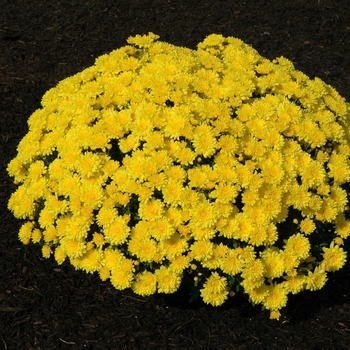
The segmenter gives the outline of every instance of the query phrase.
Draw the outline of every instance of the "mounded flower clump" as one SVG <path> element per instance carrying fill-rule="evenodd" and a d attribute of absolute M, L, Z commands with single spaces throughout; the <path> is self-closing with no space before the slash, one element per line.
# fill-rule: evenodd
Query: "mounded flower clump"
<path fill-rule="evenodd" d="M 59 265 L 68 259 L 75 268 L 98 274 L 118 289 L 130 288 L 139 295 L 176 292 L 183 278 L 190 282 L 206 303 L 219 306 L 231 295 L 242 290 L 253 302 L 271 310 L 271 318 L 280 318 L 279 310 L 286 305 L 288 294 L 323 288 L 328 272 L 341 269 L 347 258 L 341 244 L 350 235 L 347 186 L 350 179 L 349 106 L 336 90 L 317 78 L 311 79 L 296 69 L 290 61 L 282 57 L 269 61 L 239 39 L 212 34 L 192 50 L 157 41 L 157 34 L 128 38 L 128 45 L 98 58 L 93 66 L 62 81 L 43 96 L 41 109 L 34 112 L 28 120 L 29 131 L 18 146 L 18 155 L 8 164 L 8 172 L 19 186 L 7 205 L 17 218 L 25 220 L 18 235 L 23 244 L 36 243 L 42 245 L 42 255 L 47 258 L 52 254 Z"/>

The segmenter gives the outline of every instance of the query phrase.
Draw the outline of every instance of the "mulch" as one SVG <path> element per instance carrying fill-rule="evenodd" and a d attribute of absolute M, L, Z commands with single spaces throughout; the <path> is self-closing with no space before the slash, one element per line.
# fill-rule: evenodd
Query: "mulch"
<path fill-rule="evenodd" d="M 15 156 L 17 144 L 27 132 L 27 118 L 39 107 L 42 94 L 61 80 L 92 65 L 96 57 L 125 45 L 129 36 L 154 32 L 164 41 L 194 49 L 208 34 L 217 33 L 238 37 L 258 50 L 260 54 L 270 59 L 283 55 L 295 63 L 295 67 L 311 77 L 318 76 L 336 89 L 350 102 L 350 2 L 346 0 L 230 0 L 152 0 L 83 0 L 0 0 L 0 240 L 0 349 L 232 349 L 350 349 L 350 260 L 342 270 L 330 275 L 326 286 L 318 292 L 305 292 L 290 297 L 280 321 L 269 320 L 269 313 L 251 305 L 243 296 L 236 296 L 222 307 L 214 308 L 199 302 L 188 304 L 187 290 L 183 288 L 173 295 L 157 295 L 143 299 L 129 291 L 117 291 L 107 282 L 101 282 L 98 276 L 76 271 L 67 263 L 58 266 L 53 259 L 42 259 L 39 246 L 22 246 L 17 237 L 20 224 L 7 209 L 7 202 L 15 187 L 6 172 L 7 163 Z"/>

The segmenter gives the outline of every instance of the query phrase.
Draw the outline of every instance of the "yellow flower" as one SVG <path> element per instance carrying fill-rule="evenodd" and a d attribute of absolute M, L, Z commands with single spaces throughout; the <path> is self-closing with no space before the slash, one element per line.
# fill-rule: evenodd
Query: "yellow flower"
<path fill-rule="evenodd" d="M 165 136 L 169 137 L 176 140 L 180 138 L 184 134 L 186 125 L 186 120 L 185 116 L 181 115 L 179 110 L 173 108 L 169 113 L 169 119 L 164 129 L 164 132 Z"/>
<path fill-rule="evenodd" d="M 210 194 L 210 198 L 215 198 L 217 202 L 222 203 L 227 203 L 234 202 L 237 195 L 237 190 L 235 187 L 223 184 L 217 184 L 214 189 Z"/>
<path fill-rule="evenodd" d="M 246 263 L 244 267 L 242 272 L 242 276 L 244 279 L 253 280 L 258 280 L 264 275 L 265 271 L 265 267 L 263 263 L 260 259 L 256 259 Z"/>
<path fill-rule="evenodd" d="M 47 195 L 46 197 L 46 201 L 45 206 L 52 214 L 56 216 L 57 215 L 66 212 L 68 207 L 68 201 L 64 200 L 60 200 L 57 196 L 51 195 Z"/>
<path fill-rule="evenodd" d="M 267 226 L 270 220 L 276 213 L 278 209 L 278 208 L 276 210 L 276 205 L 278 206 L 278 203 L 271 203 L 267 202 L 270 200 L 266 200 L 259 203 L 255 203 L 254 205 L 247 207 L 244 208 L 244 211 L 245 215 L 252 218 L 252 222 L 255 224 L 255 228 L 259 230 L 260 232 L 262 227 Z M 254 232 L 254 233 L 259 235 L 261 238 L 265 236 L 266 238 L 266 235 L 260 234 L 258 232 Z M 267 211 L 271 209 L 271 213 Z"/>
<path fill-rule="evenodd" d="M 263 225 L 261 228 L 261 225 L 257 226 L 256 225 L 252 227 L 252 228 L 249 235 L 249 243 L 254 246 L 259 246 L 264 244 L 267 238 L 267 234 Z"/>
<path fill-rule="evenodd" d="M 164 147 L 164 136 L 162 132 L 158 131 L 153 131 L 146 135 L 145 138 L 146 143 L 145 145 L 145 149 L 152 151 L 160 149 L 163 147 Z"/>
<path fill-rule="evenodd" d="M 161 190 L 166 182 L 166 178 L 164 173 L 159 173 L 155 174 L 148 176 L 148 182 L 144 182 L 145 186 L 147 186 L 151 188 L 154 188 L 158 190 Z"/>
<path fill-rule="evenodd" d="M 192 142 L 195 148 L 195 151 L 197 155 L 202 155 L 207 158 L 211 156 L 215 153 L 217 141 L 213 134 L 210 132 L 208 133 L 195 133 L 194 137 Z"/>
<path fill-rule="evenodd" d="M 286 277 L 285 288 L 290 292 L 293 294 L 296 294 L 303 290 L 304 288 L 306 276 L 302 275 L 297 275 L 295 276 L 288 276 Z"/>
<path fill-rule="evenodd" d="M 45 228 L 51 225 L 53 225 L 56 218 L 56 215 L 52 213 L 49 209 L 45 207 L 45 208 L 41 210 L 38 221 L 40 225 L 41 228 Z"/>
<path fill-rule="evenodd" d="M 104 244 L 105 243 L 104 236 L 100 233 L 95 232 L 93 235 L 93 239 L 92 239 L 94 243 L 95 243 L 97 247 L 102 247 Z"/>
<path fill-rule="evenodd" d="M 190 223 L 189 226 L 189 227 L 191 231 L 191 237 L 198 241 L 201 240 L 207 240 L 211 239 L 215 236 L 216 232 L 213 228 L 205 228 L 197 226 L 194 224 Z"/>
<path fill-rule="evenodd" d="M 63 252 L 71 259 L 79 258 L 83 256 L 84 255 L 86 251 L 86 247 L 85 242 L 71 239 L 65 237 L 61 239 L 61 247 Z"/>
<path fill-rule="evenodd" d="M 328 174 L 329 177 L 334 179 L 334 182 L 338 184 L 342 184 L 350 180 L 350 168 L 346 159 L 346 157 L 339 154 L 333 153 L 330 158 L 329 163 L 328 161 L 328 166 L 330 170 Z"/>
<path fill-rule="evenodd" d="M 60 266 L 63 262 L 64 262 L 66 258 L 66 254 L 65 253 L 59 245 L 55 250 L 54 255 L 55 259 Z"/>
<path fill-rule="evenodd" d="M 97 222 L 100 226 L 107 227 L 112 223 L 117 216 L 118 214 L 116 209 L 112 207 L 102 206 L 99 210 L 98 214 L 96 216 Z"/>
<path fill-rule="evenodd" d="M 181 204 L 182 202 L 183 186 L 181 182 L 172 180 L 169 180 L 164 186 L 162 190 L 163 196 L 165 203 L 174 205 Z"/>
<path fill-rule="evenodd" d="M 264 137 L 262 142 L 262 146 L 268 148 L 274 148 L 276 151 L 277 149 L 280 150 L 284 145 L 284 138 L 277 130 L 271 129 L 267 131 Z"/>
<path fill-rule="evenodd" d="M 56 226 L 51 225 L 47 227 L 46 228 L 43 232 L 43 236 L 46 243 L 55 242 L 57 239 L 57 231 L 55 227 Z"/>
<path fill-rule="evenodd" d="M 38 179 L 46 173 L 46 167 L 43 161 L 42 160 L 38 160 L 36 161 L 30 165 L 28 175 L 32 180 L 37 179 Z"/>
<path fill-rule="evenodd" d="M 142 242 L 140 242 L 139 250 L 135 253 L 141 262 L 151 262 L 155 259 L 154 258 L 157 253 L 157 245 L 155 241 L 151 239 L 147 239 L 149 240 L 142 240 Z"/>
<path fill-rule="evenodd" d="M 307 235 L 308 235 L 315 231 L 316 227 L 316 226 L 313 220 L 309 218 L 304 218 L 300 223 L 300 228 L 301 232 Z"/>
<path fill-rule="evenodd" d="M 78 175 L 77 174 L 71 175 L 72 174 L 68 174 L 61 179 L 60 178 L 59 185 L 59 190 L 62 195 L 69 196 L 71 195 L 73 189 L 76 189 L 80 187 L 80 179 Z"/>
<path fill-rule="evenodd" d="M 269 278 L 277 278 L 282 276 L 284 272 L 284 262 L 283 255 L 279 252 L 275 251 L 272 249 L 266 248 L 268 249 L 264 250 L 261 254 L 261 258 L 263 263 L 265 267 L 265 276 Z"/>
<path fill-rule="evenodd" d="M 110 276 L 110 271 L 109 269 L 105 267 L 101 267 L 98 272 L 100 277 L 102 281 L 106 281 Z"/>
<path fill-rule="evenodd" d="M 340 237 L 346 239 L 349 235 L 350 237 L 350 221 L 346 219 L 344 214 L 339 214 L 336 219 L 335 222 L 335 231 Z"/>
<path fill-rule="evenodd" d="M 236 275 L 242 271 L 243 265 L 241 257 L 236 249 L 233 250 L 228 250 L 225 256 L 221 257 L 221 259 L 215 255 L 218 253 L 216 249 L 214 255 L 216 259 L 219 259 L 220 267 L 223 272 L 231 276 L 232 276 Z"/>
<path fill-rule="evenodd" d="M 185 255 L 179 255 L 174 258 L 171 259 L 171 264 L 170 262 L 169 268 L 175 272 L 175 273 L 180 274 L 189 266 L 190 262 L 190 257 L 189 257 Z"/>
<path fill-rule="evenodd" d="M 177 227 L 182 224 L 183 221 L 185 221 L 184 218 L 185 213 L 182 209 L 171 206 L 164 212 L 164 216 L 169 219 L 170 223 L 175 227 Z"/>
<path fill-rule="evenodd" d="M 306 289 L 313 291 L 321 289 L 325 284 L 327 280 L 327 275 L 325 271 L 323 270 L 321 266 L 317 266 L 312 273 L 312 271 L 308 271 L 308 277 L 307 275 L 305 281 L 306 285 Z"/>
<path fill-rule="evenodd" d="M 174 229 L 173 225 L 170 223 L 169 219 L 165 217 L 162 217 L 153 221 L 152 220 L 152 225 L 150 227 L 150 232 L 153 237 L 157 240 L 159 241 L 163 241 L 170 238 L 173 234 L 175 230 Z"/>
<path fill-rule="evenodd" d="M 151 32 L 149 32 L 148 35 L 142 35 L 144 36 L 137 35 L 133 37 L 129 37 L 127 40 L 128 43 L 132 45 L 136 45 L 140 47 L 150 47 L 153 43 L 155 41 L 159 38 L 159 36 Z"/>
<path fill-rule="evenodd" d="M 107 159 L 103 166 L 103 171 L 106 175 L 111 176 L 112 176 L 119 167 L 119 163 L 113 160 Z"/>
<path fill-rule="evenodd" d="M 248 283 L 242 283 L 245 290 L 248 294 L 251 301 L 256 304 L 262 303 L 268 293 L 268 286 L 264 284 L 261 280 L 252 283 L 251 287 L 248 280 Z"/>
<path fill-rule="evenodd" d="M 208 175 L 206 171 L 201 167 L 196 167 L 188 170 L 188 178 L 190 182 L 190 184 L 189 182 L 190 187 L 205 187 L 206 184 L 208 180 Z"/>
<path fill-rule="evenodd" d="M 118 290 L 123 290 L 131 287 L 133 279 L 133 274 L 129 271 L 124 271 L 118 268 L 114 268 L 111 273 L 110 280 L 113 286 Z"/>
<path fill-rule="evenodd" d="M 286 249 L 283 253 L 284 263 L 285 268 L 285 272 L 290 276 L 295 276 L 296 274 L 296 269 L 299 264 L 300 260 L 298 257 L 298 255 L 293 252 L 295 251 L 286 251 Z"/>
<path fill-rule="evenodd" d="M 126 137 L 119 140 L 119 148 L 123 153 L 127 153 L 131 151 L 136 149 L 139 145 L 140 141 L 138 137 L 136 135 L 132 134 L 131 134 Z"/>
<path fill-rule="evenodd" d="M 165 171 L 165 174 L 167 178 L 172 180 L 182 182 L 185 180 L 186 176 L 186 171 L 180 166 L 173 166 L 171 167 Z"/>
<path fill-rule="evenodd" d="M 243 192 L 242 197 L 242 202 L 247 206 L 251 206 L 255 204 L 258 201 L 259 197 L 259 192 L 253 189 L 247 189 Z"/>
<path fill-rule="evenodd" d="M 220 154 L 216 156 L 216 163 L 214 167 L 214 171 L 215 171 L 218 177 L 218 181 L 226 182 L 231 184 L 235 182 L 238 182 L 238 175 L 236 171 L 233 167 L 232 161 L 230 165 L 230 158 L 226 157 L 225 155 L 221 157 L 223 165 L 222 163 L 220 166 L 220 158 L 218 158 L 223 155 L 221 154 L 220 156 Z M 189 176 L 191 168 L 188 172 Z"/>
<path fill-rule="evenodd" d="M 195 159 L 196 155 L 190 148 L 184 147 L 186 148 L 181 148 L 177 150 L 175 154 L 179 162 L 182 166 L 191 165 Z"/>
<path fill-rule="evenodd" d="M 271 310 L 270 313 L 270 319 L 274 319 L 279 320 L 279 319 L 281 315 L 281 313 L 277 310 Z"/>
<path fill-rule="evenodd" d="M 177 233 L 174 233 L 171 237 L 167 239 L 160 242 L 160 248 L 164 253 L 164 254 L 169 260 L 173 261 L 174 258 L 180 255 L 186 251 L 188 246 L 187 241 L 183 238 Z"/>
<path fill-rule="evenodd" d="M 115 195 L 116 204 L 117 202 L 119 205 L 126 206 L 130 201 L 130 197 L 128 193 L 123 193 L 117 192 Z"/>
<path fill-rule="evenodd" d="M 330 185 L 324 183 L 319 186 L 318 186 L 317 190 L 317 194 L 321 195 L 322 196 L 328 196 L 330 192 Z"/>
<path fill-rule="evenodd" d="M 263 119 L 257 118 L 253 118 L 247 122 L 247 125 L 252 135 L 260 139 L 263 139 L 267 131 L 267 127 L 266 123 Z"/>
<path fill-rule="evenodd" d="M 17 148 L 18 153 L 22 155 L 24 158 L 26 162 L 31 162 L 34 158 L 35 157 L 39 155 L 39 141 L 40 135 L 41 134 L 32 132 L 28 131 L 30 132 L 26 135 L 24 137 L 20 142 Z"/>
<path fill-rule="evenodd" d="M 317 161 L 313 161 L 309 163 L 309 165 L 305 167 L 307 168 L 302 168 L 301 171 L 302 179 L 302 183 L 306 186 L 311 188 L 312 187 L 323 184 L 326 174 L 322 164 Z"/>
<path fill-rule="evenodd" d="M 268 310 L 278 310 L 285 306 L 286 306 L 287 300 L 287 291 L 284 287 L 283 284 L 274 284 L 268 287 L 268 292 L 265 297 L 263 304 Z"/>
<path fill-rule="evenodd" d="M 19 187 L 16 192 L 12 194 L 8 203 L 8 209 L 10 209 L 13 213 L 15 217 L 19 219 L 30 218 L 33 216 L 36 206 L 33 199 L 28 196 L 24 187 Z"/>
<path fill-rule="evenodd" d="M 135 276 L 135 280 L 132 284 L 132 288 L 135 293 L 140 295 L 143 296 L 147 296 L 155 293 L 157 288 L 156 287 L 157 278 L 154 274 L 148 271 L 143 271 L 145 272 L 140 273 Z"/>
<path fill-rule="evenodd" d="M 201 203 L 200 203 L 190 211 L 191 215 L 191 222 L 192 224 L 201 228 L 212 228 L 215 224 L 219 213 L 215 212 L 215 208 L 213 204 L 212 205 L 209 201 L 205 201 Z"/>
<path fill-rule="evenodd" d="M 324 259 L 321 265 L 325 271 L 336 271 L 343 267 L 346 261 L 346 256 L 347 256 L 346 252 L 342 248 L 337 245 L 335 245 L 332 242 L 329 248 L 323 248 L 323 257 Z"/>
<path fill-rule="evenodd" d="M 27 174 L 27 170 L 23 165 L 22 161 L 17 157 L 10 161 L 7 167 L 7 172 L 8 170 L 9 175 L 15 178 L 15 183 L 19 183 L 23 181 L 26 178 Z"/>
<path fill-rule="evenodd" d="M 336 219 L 336 218 L 338 214 L 338 209 L 334 200 L 330 198 L 326 198 L 323 202 L 321 207 L 319 211 L 316 212 L 316 219 L 320 221 L 327 222 L 331 222 Z"/>
<path fill-rule="evenodd" d="M 297 184 L 293 184 L 290 188 L 290 195 L 288 203 L 293 206 L 297 209 L 301 210 L 308 207 L 311 195 L 307 187 L 302 185 L 300 186 Z"/>
<path fill-rule="evenodd" d="M 100 250 L 92 249 L 86 252 L 80 259 L 81 260 L 79 266 L 82 269 L 89 273 L 91 273 L 97 271 L 101 268 L 103 256 L 102 252 Z"/>
<path fill-rule="evenodd" d="M 33 228 L 34 228 L 34 223 L 32 222 L 27 222 L 23 224 L 22 225 L 18 234 L 20 240 L 23 244 L 28 245 L 30 242 L 31 237 Z"/>
<path fill-rule="evenodd" d="M 176 273 L 171 269 L 164 266 L 162 266 L 154 272 L 157 279 L 157 288 L 158 292 L 163 293 L 167 293 L 167 294 L 175 292 L 179 287 L 181 282 L 181 279 L 180 274 Z"/>
<path fill-rule="evenodd" d="M 132 126 L 132 130 L 133 134 L 134 135 L 140 139 L 143 139 L 146 135 L 150 133 L 153 128 L 153 126 L 151 120 L 148 118 L 147 118 L 140 116 L 139 118 L 135 120 Z"/>
<path fill-rule="evenodd" d="M 203 240 L 199 241 L 195 241 L 191 246 L 191 257 L 199 261 L 208 259 L 212 256 L 213 252 L 214 246 L 212 242 L 207 240 L 206 241 Z"/>
<path fill-rule="evenodd" d="M 106 242 L 116 245 L 124 243 L 130 233 L 130 229 L 127 224 L 124 218 L 118 216 L 114 218 L 114 220 L 106 227 L 104 227 L 103 231 L 104 233 Z"/>
<path fill-rule="evenodd" d="M 92 222 L 92 217 L 87 215 L 86 215 L 76 214 L 78 215 L 73 215 L 69 221 L 67 223 L 64 229 L 64 235 L 67 237 L 78 240 L 82 240 L 86 238 L 87 236 L 90 225 Z"/>
<path fill-rule="evenodd" d="M 304 259 L 308 257 L 311 246 L 309 240 L 305 237 L 299 233 L 293 235 L 285 241 L 285 245 L 284 248 L 286 253 L 290 253 L 295 255 L 296 257 L 300 259 Z"/>
<path fill-rule="evenodd" d="M 145 220 L 152 221 L 153 221 L 157 220 L 161 218 L 164 212 L 164 203 L 161 201 L 157 199 L 152 199 L 148 201 L 140 203 L 139 212 L 140 217 Z"/>
<path fill-rule="evenodd" d="M 39 243 L 41 241 L 42 237 L 42 233 L 40 229 L 33 229 L 32 233 L 31 234 L 31 238 L 33 243 Z"/>
<path fill-rule="evenodd" d="M 229 291 L 227 287 L 227 281 L 225 277 L 221 277 L 217 272 L 213 272 L 207 279 L 203 286 L 204 288 L 200 290 L 201 295 L 205 303 L 210 304 L 214 306 L 219 306 L 223 304 L 228 297 Z"/>
<path fill-rule="evenodd" d="M 76 162 L 76 166 L 77 170 L 83 177 L 88 177 L 86 178 L 93 176 L 96 172 L 100 170 L 102 166 L 100 158 L 97 154 L 91 152 L 87 152 L 85 153 L 80 155 Z"/>
<path fill-rule="evenodd" d="M 345 190 L 338 186 L 333 185 L 331 189 L 331 193 L 330 197 L 334 202 L 335 205 L 339 212 L 341 211 L 343 212 L 345 208 L 345 207 L 348 203 L 347 197 L 347 193 Z"/>
<path fill-rule="evenodd" d="M 208 47 L 209 46 L 219 46 L 223 43 L 225 39 L 222 35 L 218 34 L 209 34 L 199 45 L 198 43 L 198 47 L 201 49 L 204 49 Z"/>
<path fill-rule="evenodd" d="M 124 255 L 117 249 L 113 249 L 109 247 L 110 248 L 105 249 L 104 252 L 104 267 L 105 267 L 110 270 L 111 270 L 117 266 L 119 266 L 123 260 L 124 259 Z"/>
<path fill-rule="evenodd" d="M 236 173 L 238 176 L 239 180 L 239 184 L 244 188 L 250 187 L 249 186 L 249 185 L 253 176 L 253 171 L 255 167 L 252 162 L 250 164 L 248 160 L 245 164 L 246 165 L 239 165 L 236 169 Z"/>
<path fill-rule="evenodd" d="M 230 135 L 222 135 L 219 139 L 217 145 L 217 149 L 220 149 L 220 151 L 231 156 L 235 154 L 235 152 L 237 152 L 239 144 L 237 140 L 234 136 Z"/>
<path fill-rule="evenodd" d="M 49 258 L 52 252 L 51 247 L 49 245 L 45 244 L 42 248 L 42 256 L 45 258 Z"/>

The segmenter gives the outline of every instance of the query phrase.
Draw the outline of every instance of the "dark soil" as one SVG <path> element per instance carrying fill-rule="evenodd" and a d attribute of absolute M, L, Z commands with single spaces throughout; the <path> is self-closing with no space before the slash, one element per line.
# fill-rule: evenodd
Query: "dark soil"
<path fill-rule="evenodd" d="M 325 288 L 317 292 L 305 292 L 291 297 L 280 321 L 269 320 L 269 313 L 251 305 L 242 297 L 234 297 L 225 307 L 213 308 L 200 304 L 187 304 L 187 294 L 181 291 L 171 296 L 138 297 L 129 291 L 118 292 L 107 282 L 101 282 L 97 276 L 75 271 L 68 263 L 58 266 L 53 259 L 43 260 L 38 246 L 23 246 L 18 240 L 17 235 L 20 224 L 6 208 L 8 199 L 15 187 L 6 173 L 7 162 L 15 156 L 17 144 L 27 132 L 27 118 L 39 107 L 42 95 L 62 79 L 76 73 L 93 64 L 96 57 L 125 45 L 129 36 L 154 32 L 164 41 L 177 45 L 193 48 L 210 33 L 219 33 L 240 38 L 269 59 L 282 55 L 292 60 L 297 68 L 311 77 L 317 76 L 336 88 L 350 102 L 350 2 L 346 0 L 229 0 L 176 0 L 118 0 L 0 0 L 0 267 L 0 349 L 7 349 L 270 349 L 350 349 L 350 260 L 343 270 L 331 275 Z"/>

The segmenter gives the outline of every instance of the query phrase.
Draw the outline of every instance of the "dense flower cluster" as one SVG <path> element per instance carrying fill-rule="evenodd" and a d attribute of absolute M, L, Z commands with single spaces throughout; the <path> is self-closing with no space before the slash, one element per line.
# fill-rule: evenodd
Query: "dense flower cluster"
<path fill-rule="evenodd" d="M 8 164 L 8 172 L 19 186 L 7 204 L 16 217 L 26 220 L 18 234 L 24 244 L 41 243 L 44 258 L 53 255 L 60 265 L 67 257 L 73 266 L 89 273 L 98 272 L 102 280 L 109 279 L 116 289 L 132 288 L 137 294 L 172 293 L 178 289 L 183 278 L 188 276 L 206 303 L 218 306 L 241 288 L 254 304 L 261 304 L 271 311 L 271 318 L 280 318 L 279 310 L 286 305 L 288 293 L 321 289 L 327 280 L 327 272 L 340 269 L 346 261 L 346 254 L 341 246 L 350 233 L 350 222 L 347 216 L 348 197 L 346 187 L 350 179 L 349 106 L 336 90 L 317 78 L 311 79 L 293 67 L 293 63 L 282 57 L 270 61 L 260 56 L 255 50 L 238 39 L 214 34 L 209 36 L 194 51 L 157 41 L 158 35 L 129 37 L 129 45 L 99 57 L 93 66 L 62 81 L 43 96 L 41 109 L 34 112 L 28 121 L 29 131 L 18 146 L 18 155 Z"/>

